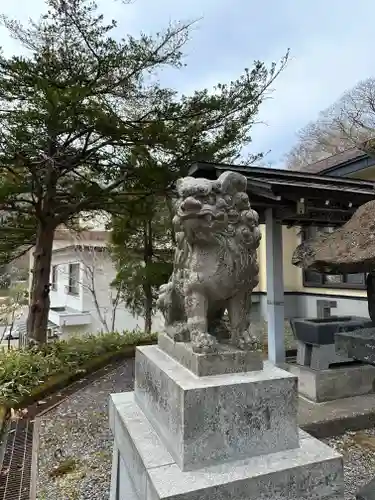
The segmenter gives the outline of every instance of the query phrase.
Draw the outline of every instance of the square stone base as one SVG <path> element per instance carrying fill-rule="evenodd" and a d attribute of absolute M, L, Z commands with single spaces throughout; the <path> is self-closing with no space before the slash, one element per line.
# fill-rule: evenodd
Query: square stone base
<path fill-rule="evenodd" d="M 183 366 L 198 376 L 205 376 L 256 371 L 262 370 L 263 366 L 263 361 L 261 357 L 261 353 L 257 351 L 250 351 L 242 350 L 233 346 L 222 344 L 217 344 L 217 352 L 211 353 L 195 353 L 192 348 L 191 343 L 185 342 L 176 342 L 165 333 L 158 334 L 158 344 L 161 349 Z"/>
<path fill-rule="evenodd" d="M 324 370 L 314 370 L 308 367 L 295 364 L 290 364 L 288 370 L 298 377 L 298 390 L 301 395 L 314 402 L 322 402 L 367 394 L 374 392 L 375 388 L 375 366 L 360 364 L 334 367 Z"/>
<path fill-rule="evenodd" d="M 232 461 L 191 471 L 182 471 L 166 449 L 153 428 L 134 400 L 133 393 L 123 393 L 112 396 L 110 403 L 110 422 L 114 438 L 114 450 L 113 469 L 115 473 L 112 483 L 111 499 L 124 500 L 291 500 L 343 500 L 343 469 L 341 457 L 327 446 L 300 430 L 300 447 L 295 449 L 242 460 Z"/>
<path fill-rule="evenodd" d="M 180 468 L 185 470 L 219 462 L 275 452 L 298 447 L 297 412 L 297 377 L 266 362 L 263 370 L 202 377 L 198 377 L 156 346 L 137 347 L 135 365 L 135 400 L 153 426 Z"/>

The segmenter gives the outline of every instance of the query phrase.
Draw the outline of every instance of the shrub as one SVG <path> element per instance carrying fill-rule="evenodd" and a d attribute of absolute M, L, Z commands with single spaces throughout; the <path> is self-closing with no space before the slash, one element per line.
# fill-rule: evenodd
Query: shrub
<path fill-rule="evenodd" d="M 35 388 L 46 382 L 51 376 L 77 373 L 89 362 L 104 355 L 121 351 L 126 347 L 135 345 L 141 342 L 151 342 L 156 339 L 156 335 L 147 336 L 139 332 L 115 332 L 77 337 L 73 337 L 68 340 L 57 340 L 39 348 L 35 347 L 19 349 L 0 350 L 0 403 L 9 404 L 17 403 L 23 398 L 31 394 Z"/>

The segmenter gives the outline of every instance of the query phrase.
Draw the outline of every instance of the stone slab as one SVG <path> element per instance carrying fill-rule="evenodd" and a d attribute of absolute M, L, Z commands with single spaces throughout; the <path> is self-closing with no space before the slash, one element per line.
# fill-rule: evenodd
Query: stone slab
<path fill-rule="evenodd" d="M 289 364 L 289 371 L 298 377 L 298 390 L 301 395 L 315 402 L 325 402 L 355 396 L 373 393 L 375 390 L 375 366 L 360 364 L 352 364 L 345 366 L 338 366 L 323 370 L 314 370 L 309 367 L 296 364 Z"/>
<path fill-rule="evenodd" d="M 116 496 L 117 482 L 119 467 L 119 452 L 115 443 L 114 444 L 113 449 L 112 460 L 111 479 L 110 492 L 110 496 L 109 500 L 116 500 Z M 110 426 L 111 431 L 114 427 Z M 126 476 L 124 474 L 124 480 Z"/>
<path fill-rule="evenodd" d="M 375 327 L 371 328 L 367 328 L 346 332 L 340 332 L 335 335 L 335 346 L 336 350 L 339 354 L 348 356 L 370 364 L 375 364 Z"/>
<path fill-rule="evenodd" d="M 372 481 L 359 490 L 356 496 L 356 500 L 375 500 L 375 477 Z"/>
<path fill-rule="evenodd" d="M 163 440 L 167 448 L 182 469 L 196 468 L 203 465 L 294 448 L 298 446 L 297 417 L 297 377 L 266 362 L 262 371 L 201 377 L 196 376 L 162 351 L 156 346 L 137 347 L 135 366 L 135 395 L 137 402 Z"/>
<path fill-rule="evenodd" d="M 119 498 L 123 498 L 127 500 L 138 500 L 138 496 L 133 484 L 133 482 L 129 474 L 128 469 L 124 462 L 124 460 L 117 448 L 116 444 L 114 441 L 111 477 L 110 497 L 109 500 L 118 500 Z"/>
<path fill-rule="evenodd" d="M 298 414 L 299 426 L 314 436 L 320 439 L 340 435 L 348 431 L 356 431 L 375 427 L 375 394 L 368 394 L 366 395 L 358 396 L 320 403 L 313 402 L 302 396 L 299 397 Z"/>
<path fill-rule="evenodd" d="M 113 498 L 116 500 L 122 499 L 131 500 L 138 500 L 139 498 L 135 489 L 134 488 L 132 479 L 128 471 L 128 467 L 123 458 L 119 456 L 119 463 L 118 461 L 119 470 L 118 478 L 118 494 L 116 491 L 116 487 L 110 491 L 115 491 L 117 496 Z"/>
<path fill-rule="evenodd" d="M 263 366 L 263 361 L 261 357 L 261 353 L 256 351 L 244 351 L 229 345 L 218 344 L 218 351 L 215 353 L 202 354 L 193 352 L 191 344 L 186 342 L 176 342 L 164 332 L 158 335 L 158 342 L 159 348 L 165 352 L 175 360 L 198 376 L 205 376 L 234 373 L 237 373 L 262 370 Z"/>
<path fill-rule="evenodd" d="M 121 456 L 119 472 L 132 480 L 132 489 L 136 492 L 137 500 L 296 500 L 343 500 L 343 468 L 341 456 L 322 443 L 305 433 L 300 432 L 300 448 L 214 465 L 192 471 L 182 471 L 162 442 L 146 417 L 136 403 L 132 393 L 127 393 L 121 404 L 117 406 L 112 402 L 114 418 L 114 439 Z M 119 500 L 129 500 L 129 496 L 118 496 Z M 121 483 L 121 478 L 116 482 Z"/>

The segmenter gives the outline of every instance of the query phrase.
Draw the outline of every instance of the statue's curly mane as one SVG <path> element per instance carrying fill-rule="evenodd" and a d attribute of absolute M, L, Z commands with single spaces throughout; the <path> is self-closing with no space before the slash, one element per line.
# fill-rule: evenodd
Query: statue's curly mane
<path fill-rule="evenodd" d="M 239 192 L 232 194 L 223 194 L 218 186 L 217 182 L 211 181 L 213 185 L 212 189 L 215 201 L 212 205 L 217 212 L 221 215 L 222 222 L 216 224 L 214 219 L 212 226 L 207 226 L 207 232 L 210 232 L 216 245 L 233 253 L 238 254 L 255 252 L 259 245 L 260 237 L 258 213 L 251 209 L 248 197 L 245 192 Z M 188 259 L 192 251 L 192 247 L 189 243 L 184 232 L 183 222 L 178 214 L 188 194 L 191 198 L 202 193 L 199 187 L 192 186 L 186 191 L 180 189 L 180 196 L 176 201 L 175 205 L 177 214 L 174 218 L 174 223 L 176 231 L 176 237 L 177 243 L 175 257 L 175 265 L 181 268 Z"/>

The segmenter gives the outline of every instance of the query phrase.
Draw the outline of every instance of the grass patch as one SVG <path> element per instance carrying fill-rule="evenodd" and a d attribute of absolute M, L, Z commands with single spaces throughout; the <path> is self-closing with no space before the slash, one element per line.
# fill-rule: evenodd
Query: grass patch
<path fill-rule="evenodd" d="M 77 470 L 78 464 L 77 460 L 73 458 L 67 458 L 49 472 L 49 476 L 52 478 L 56 478 L 73 472 Z"/>
<path fill-rule="evenodd" d="M 136 345 L 156 342 L 156 334 L 149 336 L 136 332 L 115 333 L 117 332 L 79 337 L 73 337 L 68 340 L 59 340 L 45 345 L 40 348 L 35 347 L 22 349 L 0 350 L 0 406 L 17 408 L 28 404 L 67 385 L 75 380 L 104 366 L 114 359 L 133 356 Z"/>

